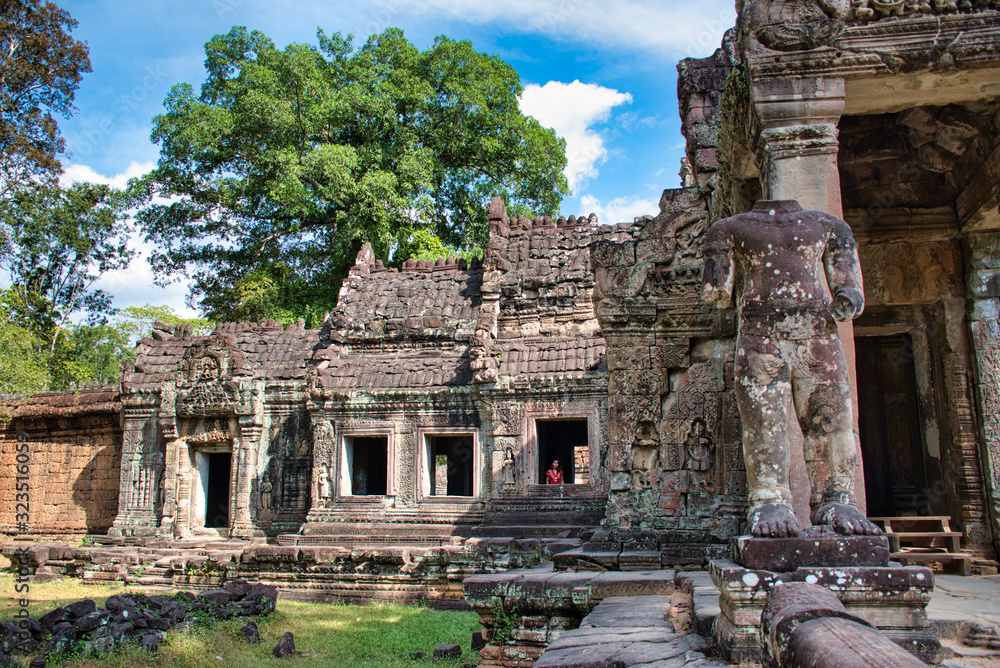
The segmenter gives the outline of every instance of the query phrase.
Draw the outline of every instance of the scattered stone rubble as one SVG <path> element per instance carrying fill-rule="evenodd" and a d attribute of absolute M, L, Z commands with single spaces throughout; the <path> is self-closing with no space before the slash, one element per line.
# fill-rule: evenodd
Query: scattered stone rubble
<path fill-rule="evenodd" d="M 128 593 L 110 596 L 101 608 L 92 599 L 85 599 L 53 610 L 36 619 L 26 618 L 0 624 L 0 651 L 4 654 L 43 651 L 45 658 L 76 652 L 85 655 L 93 652 L 108 653 L 129 642 L 134 642 L 146 650 L 155 651 L 170 629 L 185 627 L 209 619 L 223 620 L 238 617 L 267 615 L 276 609 L 277 589 L 272 586 L 233 579 L 220 589 L 198 592 L 182 591 L 175 594 L 156 594 Z"/>

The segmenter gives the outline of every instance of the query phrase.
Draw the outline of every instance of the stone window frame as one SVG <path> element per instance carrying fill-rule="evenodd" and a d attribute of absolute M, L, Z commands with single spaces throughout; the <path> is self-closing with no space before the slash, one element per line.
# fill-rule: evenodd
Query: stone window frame
<path fill-rule="evenodd" d="M 526 484 L 527 488 L 538 487 L 547 487 L 543 481 L 534 481 L 535 473 L 538 469 L 538 436 L 536 424 L 539 421 L 562 421 L 585 420 L 587 424 L 587 440 L 591 465 L 587 484 L 572 484 L 573 487 L 598 490 L 597 478 L 594 468 L 594 462 L 600 462 L 600 415 L 598 405 L 593 407 L 567 408 L 554 411 L 542 408 L 530 408 L 526 410 L 525 443 L 526 447 L 524 468 L 525 480 L 533 481 Z"/>
<path fill-rule="evenodd" d="M 485 486 L 482 479 L 484 468 L 484 455 L 479 436 L 479 430 L 471 427 L 418 427 L 416 435 L 416 443 L 414 463 L 414 478 L 416 482 L 416 496 L 418 502 L 437 503 L 473 503 L 482 499 Z M 424 474 L 429 471 L 429 438 L 434 436 L 471 436 L 473 440 L 473 494 L 469 496 L 450 496 L 446 495 L 432 496 L 429 489 L 429 478 Z"/>
<path fill-rule="evenodd" d="M 336 473 L 334 483 L 335 487 L 334 496 L 338 502 L 368 502 L 395 498 L 398 492 L 397 479 L 397 446 L 394 427 L 390 426 L 384 427 L 362 427 L 342 429 L 337 436 Z M 361 438 L 376 438 L 384 436 L 387 440 L 387 457 L 386 466 L 387 472 L 386 495 L 366 495 L 344 494 L 345 475 L 349 475 L 346 471 L 347 451 L 348 439 Z"/>

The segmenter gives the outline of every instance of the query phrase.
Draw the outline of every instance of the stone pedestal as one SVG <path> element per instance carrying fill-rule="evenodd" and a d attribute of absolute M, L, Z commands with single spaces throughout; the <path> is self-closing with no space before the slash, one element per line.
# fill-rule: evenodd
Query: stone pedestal
<path fill-rule="evenodd" d="M 930 631 L 925 608 L 934 591 L 933 572 L 924 567 L 904 567 L 888 561 L 888 540 L 883 536 L 838 536 L 828 527 L 814 527 L 793 538 L 756 538 L 745 536 L 732 539 L 735 561 L 722 559 L 710 561 L 710 575 L 720 594 L 720 614 L 715 623 L 713 634 L 726 659 L 732 662 L 761 660 L 761 617 L 768 593 L 773 587 L 790 582 L 808 582 L 822 586 L 833 592 L 850 612 L 870 622 L 891 639 L 924 661 L 935 662 L 940 659 L 941 645 Z M 768 553 L 774 555 L 771 567 L 763 567 Z"/>

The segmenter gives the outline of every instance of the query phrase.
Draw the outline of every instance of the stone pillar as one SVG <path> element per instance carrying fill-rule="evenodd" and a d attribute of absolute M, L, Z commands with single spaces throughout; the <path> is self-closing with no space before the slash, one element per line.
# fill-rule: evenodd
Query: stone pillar
<path fill-rule="evenodd" d="M 753 82 L 754 108 L 761 125 L 759 141 L 765 199 L 796 199 L 804 209 L 818 210 L 842 217 L 840 182 L 837 160 L 839 146 L 837 125 L 845 106 L 844 79 L 804 78 L 780 78 Z"/>
<path fill-rule="evenodd" d="M 253 415 L 240 417 L 240 437 L 235 439 L 233 453 L 230 503 L 232 508 L 231 536 L 248 538 L 256 534 L 250 511 L 250 501 L 251 481 L 255 478 L 256 453 L 260 445 L 262 427 L 254 423 Z"/>
<path fill-rule="evenodd" d="M 173 536 L 177 526 L 178 499 L 179 451 L 184 442 L 175 438 L 168 441 L 165 446 L 164 489 L 163 506 L 161 512 L 160 529 L 159 533 L 166 536 Z"/>
<path fill-rule="evenodd" d="M 123 443 L 120 470 L 119 509 L 113 525 L 109 530 L 109 535 L 119 537 L 123 536 L 152 535 L 156 529 L 156 519 L 154 515 L 156 473 L 151 467 L 151 454 L 155 448 L 158 434 L 157 421 L 157 406 L 144 403 L 137 406 L 125 405 L 123 422 Z M 154 443 L 146 443 L 144 439 L 154 437 Z"/>
<path fill-rule="evenodd" d="M 759 125 L 758 151 L 764 199 L 797 200 L 804 209 L 822 211 L 843 219 L 843 212 L 838 164 L 838 124 L 845 107 L 845 84 L 843 79 L 829 78 L 789 78 L 767 79 L 753 82 L 753 103 Z M 852 321 L 836 323 L 845 354 L 851 383 L 855 438 L 859 456 L 855 487 L 859 509 L 865 511 L 865 487 L 858 429 L 858 400 L 855 346 Z M 792 474 L 797 514 L 801 517 L 808 505 L 802 501 L 802 494 L 808 494 L 808 483 L 799 457 L 793 457 Z M 801 433 L 793 416 L 789 432 L 796 450 L 801 452 Z"/>
<path fill-rule="evenodd" d="M 982 436 L 982 462 L 990 512 L 994 547 L 1000 554 L 1000 231 L 969 234 L 966 240 L 968 262 L 967 281 L 969 292 L 969 315 L 976 390 L 977 408 Z"/>

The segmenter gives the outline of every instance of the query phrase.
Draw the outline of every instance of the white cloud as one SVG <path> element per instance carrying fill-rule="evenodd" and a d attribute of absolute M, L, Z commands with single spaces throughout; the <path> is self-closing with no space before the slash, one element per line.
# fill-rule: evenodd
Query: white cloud
<path fill-rule="evenodd" d="M 189 289 L 189 281 L 184 280 L 162 287 L 154 286 L 154 277 L 148 260 L 154 245 L 144 241 L 136 231 L 130 241 L 130 247 L 137 252 L 126 269 L 107 272 L 94 284 L 94 288 L 106 290 L 114 297 L 113 304 L 116 308 L 147 305 L 168 305 L 177 314 L 183 317 L 195 317 L 199 314 L 185 305 L 185 298 Z M 109 185 L 118 188 L 123 188 L 129 179 L 143 175 L 155 166 L 152 162 L 144 163 L 132 162 L 124 172 L 113 176 L 102 175 L 88 165 L 78 164 L 67 167 L 61 179 L 63 185 L 84 181 Z"/>
<path fill-rule="evenodd" d="M 709 55 L 719 46 L 724 32 L 735 23 L 736 15 L 733 0 L 700 0 L 695 3 L 657 0 L 495 0 L 486 4 L 478 0 L 425 0 L 400 7 L 400 0 L 390 0 L 387 4 L 408 12 L 445 16 L 454 20 L 483 24 L 501 22 L 506 26 L 544 35 L 549 38 L 578 42 L 584 50 L 596 47 L 654 51 L 657 56 L 679 57 L 683 56 L 702 57 Z"/>
<path fill-rule="evenodd" d="M 60 181 L 63 186 L 83 181 L 108 185 L 120 189 L 124 187 L 129 179 L 141 176 L 152 170 L 156 165 L 151 162 L 140 163 L 132 162 L 124 172 L 110 177 L 100 174 L 88 165 L 78 164 L 68 166 L 64 171 Z"/>
<path fill-rule="evenodd" d="M 532 84 L 525 87 L 520 102 L 522 112 L 534 117 L 545 127 L 553 128 L 557 134 L 566 140 L 567 166 L 565 172 L 571 189 L 575 190 L 583 180 L 596 177 L 598 173 L 597 166 L 605 160 L 607 153 L 602 137 L 590 126 L 608 119 L 613 108 L 632 101 L 631 94 L 593 84 L 584 84 L 577 80 L 569 84 L 551 81 L 542 86 Z"/>
<path fill-rule="evenodd" d="M 609 224 L 624 222 L 631 222 L 637 217 L 648 215 L 657 215 L 659 211 L 659 199 L 654 197 L 628 196 L 617 197 L 604 205 L 597 197 L 590 195 L 585 195 L 580 198 L 581 203 L 587 214 L 592 212 L 597 214 L 600 223 Z"/>

